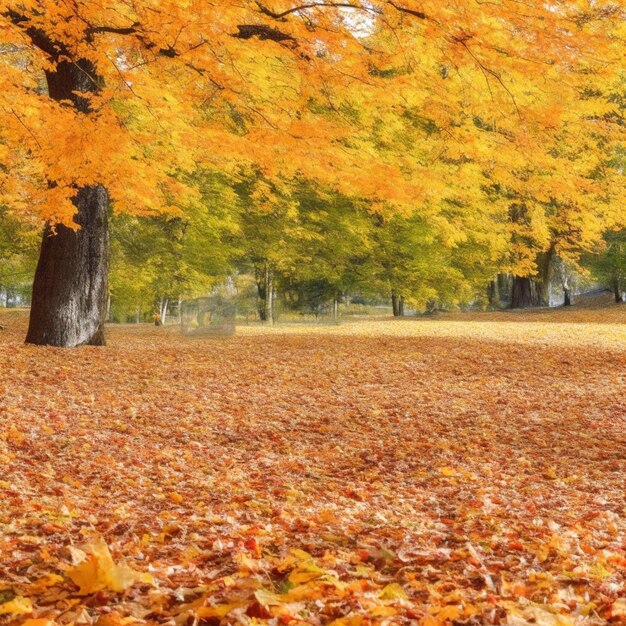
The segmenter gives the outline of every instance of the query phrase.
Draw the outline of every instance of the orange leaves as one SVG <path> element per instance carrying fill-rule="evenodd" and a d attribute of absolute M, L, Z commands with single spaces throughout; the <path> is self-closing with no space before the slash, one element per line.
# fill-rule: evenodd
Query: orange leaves
<path fill-rule="evenodd" d="M 201 2 L 155 2 L 65 3 L 3 2 L 0 24 L 7 49 L 0 57 L 0 161 L 12 163 L 11 172 L 0 172 L 2 202 L 50 220 L 71 224 L 73 185 L 102 184 L 108 187 L 118 211 L 141 214 L 180 210 L 194 190 L 174 184 L 172 177 L 203 164 L 229 171 L 250 163 L 272 177 L 301 175 L 379 204 L 399 208 L 462 199 L 469 213 L 485 202 L 484 187 L 500 185 L 511 194 L 520 175 L 531 168 L 536 182 L 526 181 L 525 196 L 578 202 L 591 212 L 599 193 L 587 179 L 614 151 L 617 124 L 609 133 L 603 125 L 617 110 L 605 95 L 581 98 L 582 93 L 595 94 L 619 67 L 623 14 L 617 6 L 550 5 L 529 1 L 522 11 L 516 3 L 419 2 L 313 3 L 297 10 L 288 2 L 225 2 L 218 9 Z M 73 109 L 67 97 L 51 102 L 44 87 L 42 69 L 53 75 L 65 56 L 86 61 L 95 68 L 88 98 L 94 113 L 87 116 Z M 579 151 L 575 164 L 553 153 L 566 142 Z M 618 176 L 603 188 L 601 197 L 620 197 Z M 595 163 L 585 155 L 590 152 L 603 156 Z M 46 40 L 28 39 L 35 31 Z"/>
<path fill-rule="evenodd" d="M 0 453 L 12 457 L 1 465 L 0 576 L 12 583 L 0 589 L 0 610 L 12 626 L 29 619 L 104 626 L 202 621 L 212 624 L 416 624 L 424 626 L 463 624 L 575 626 L 594 621 L 620 624 L 624 617 L 624 524 L 622 430 L 626 327 L 620 307 L 606 309 L 482 314 L 440 314 L 436 319 L 370 320 L 329 327 L 244 327 L 230 340 L 192 342 L 145 326 L 111 328 L 108 348 L 65 351 L 24 346 L 18 316 L 7 317 L 0 341 L 5 358 L 0 375 Z M 94 527 L 101 534 L 83 545 Z"/>
<path fill-rule="evenodd" d="M 181 504 L 184 500 L 183 496 L 176 492 L 171 492 L 169 495 L 169 499 L 173 502 L 177 504 Z"/>

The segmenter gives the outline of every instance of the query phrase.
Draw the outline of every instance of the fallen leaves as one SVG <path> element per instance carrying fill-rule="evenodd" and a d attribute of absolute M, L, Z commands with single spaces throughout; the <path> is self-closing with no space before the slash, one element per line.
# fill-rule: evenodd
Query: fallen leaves
<path fill-rule="evenodd" d="M 124 592 L 135 583 L 154 584 L 154 579 L 150 574 L 137 572 L 126 565 L 121 565 L 114 562 L 108 547 L 101 536 L 96 536 L 93 541 L 84 547 L 85 551 L 78 559 L 78 563 L 65 571 L 66 576 L 79 587 L 79 595 L 86 595 L 105 590 L 116 592 Z"/>
<path fill-rule="evenodd" d="M 626 618 L 626 503 L 624 499 L 626 355 L 623 345 L 578 351 L 577 367 L 560 368 L 565 353 L 571 356 L 571 328 L 553 324 L 537 345 L 510 329 L 518 317 L 500 314 L 498 341 L 463 336 L 463 322 L 477 328 L 481 321 L 364 322 L 378 333 L 366 336 L 360 323 L 327 329 L 246 330 L 230 340 L 191 341 L 145 328 L 112 328 L 110 348 L 67 351 L 21 345 L 19 334 L 3 334 L 0 381 L 0 459 L 5 457 L 0 484 L 0 613 L 11 626 L 88 626 L 260 624 L 472 626 L 594 626 L 623 623 Z M 579 322 L 577 336 L 596 331 Z"/>
<path fill-rule="evenodd" d="M 30 599 L 19 596 L 16 596 L 7 601 L 0 603 L 0 615 L 18 615 L 31 613 L 34 608 Z"/>

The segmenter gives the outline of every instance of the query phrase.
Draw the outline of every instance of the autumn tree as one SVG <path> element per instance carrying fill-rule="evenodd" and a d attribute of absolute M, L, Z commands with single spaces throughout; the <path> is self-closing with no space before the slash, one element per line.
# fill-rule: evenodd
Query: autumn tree
<path fill-rule="evenodd" d="M 172 198 L 172 210 L 165 215 L 149 216 L 116 215 L 111 222 L 111 256 L 110 287 L 112 311 L 117 318 L 133 316 L 140 319 L 147 313 L 158 311 L 163 321 L 169 305 L 174 304 L 179 307 L 182 299 L 201 295 L 234 270 L 239 251 L 237 240 L 239 229 L 237 203 L 238 199 L 232 188 L 232 181 L 218 173 L 203 169 L 199 169 L 188 176 L 188 183 L 194 185 L 198 192 L 197 197 L 185 197 L 183 203 L 176 207 Z"/>
<path fill-rule="evenodd" d="M 345 192 L 396 205 L 411 205 L 426 195 L 435 195 L 442 182 L 421 159 L 404 149 L 381 150 L 371 131 L 377 123 L 422 108 L 447 140 L 439 149 L 472 152 L 466 156 L 505 173 L 518 168 L 495 152 L 501 142 L 511 142 L 509 157 L 531 147 L 541 128 L 559 124 L 561 112 L 552 108 L 556 99 L 564 105 L 573 102 L 563 85 L 577 83 L 577 77 L 611 65 L 623 27 L 621 8 L 611 1 L 552 6 L 539 2 L 468 3 L 403 0 L 298 3 L 270 1 L 225 2 L 219 8 L 202 2 L 108 3 L 1 0 L 0 5 L 3 45 L 19 52 L 20 62 L 4 57 L 0 85 L 2 161 L 16 164 L 2 172 L 3 194 L 8 202 L 40 216 L 47 223 L 34 285 L 28 342 L 66 346 L 102 343 L 107 291 L 109 203 L 119 212 L 143 213 L 167 210 L 172 195 L 192 193 L 172 174 L 193 169 L 198 161 L 228 169 L 234 161 L 254 164 L 271 177 L 278 173 L 323 181 Z M 487 134 L 471 122 L 478 116 L 493 130 Z"/>
<path fill-rule="evenodd" d="M 609 230 L 604 236 L 603 245 L 593 254 L 589 254 L 584 257 L 583 263 L 591 272 L 594 277 L 612 290 L 615 302 L 621 304 L 624 300 L 624 293 L 626 289 L 626 230 Z"/>

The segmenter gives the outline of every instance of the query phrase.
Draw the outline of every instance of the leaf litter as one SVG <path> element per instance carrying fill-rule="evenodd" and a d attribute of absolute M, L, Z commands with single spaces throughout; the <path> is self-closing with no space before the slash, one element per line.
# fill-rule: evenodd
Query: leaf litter
<path fill-rule="evenodd" d="M 555 325 L 541 319 L 524 331 L 524 320 L 503 315 L 500 321 L 487 317 L 488 336 L 483 335 L 480 316 L 459 320 L 365 322 L 336 328 L 244 329 L 231 339 L 191 341 L 147 327 L 112 328 L 109 347 L 66 350 L 21 345 L 22 327 L 12 317 L 3 332 L 0 383 L 0 622 L 15 626 L 166 624 L 192 626 L 226 624 L 332 624 L 339 626 L 383 624 L 561 626 L 626 623 L 626 407 L 626 351 L 618 324 L 610 348 L 592 346 L 596 318 Z M 573 344 L 573 333 L 591 335 L 582 349 Z"/>

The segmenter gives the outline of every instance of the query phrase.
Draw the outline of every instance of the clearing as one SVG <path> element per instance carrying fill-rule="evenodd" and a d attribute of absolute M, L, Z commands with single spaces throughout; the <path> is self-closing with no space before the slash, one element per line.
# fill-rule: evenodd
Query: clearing
<path fill-rule="evenodd" d="M 490 624 L 564 626 L 626 622 L 626 310 L 616 305 L 607 309 L 438 316 L 433 319 L 360 321 L 333 327 L 241 328 L 233 338 L 190 340 L 151 326 L 109 328 L 109 347 L 68 350 L 23 346 L 24 314 L 0 314 L 0 464 L 0 621 L 41 626 L 49 623 L 119 626 L 137 623 L 198 624 Z"/>

